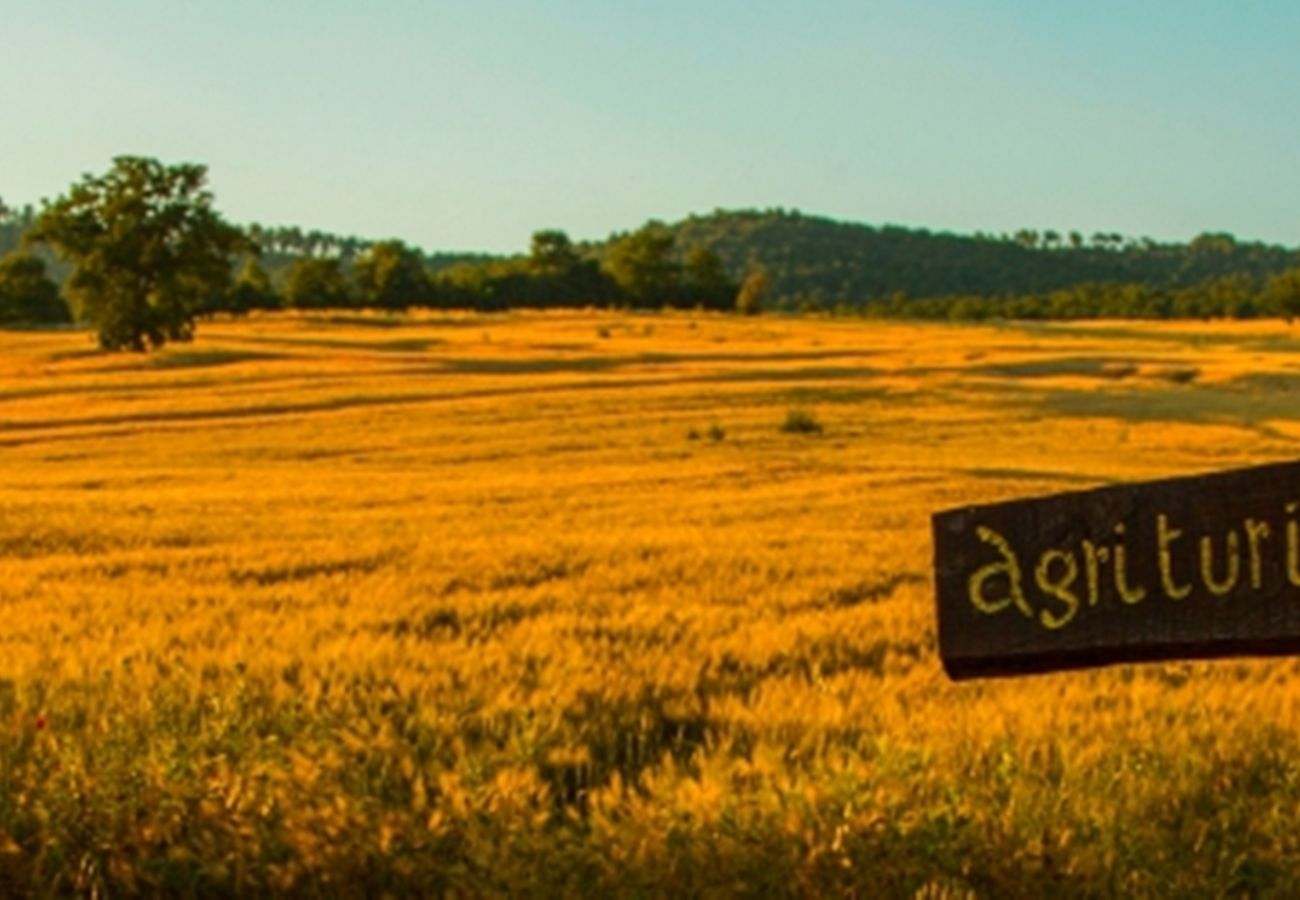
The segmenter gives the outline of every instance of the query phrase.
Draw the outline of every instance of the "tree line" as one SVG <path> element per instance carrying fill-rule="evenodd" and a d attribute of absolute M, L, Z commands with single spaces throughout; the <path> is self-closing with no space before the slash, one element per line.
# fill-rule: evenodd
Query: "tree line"
<path fill-rule="evenodd" d="M 536 231 L 527 254 L 510 258 L 443 254 L 433 258 L 397 239 L 373 242 L 287 228 L 235 227 L 221 218 L 206 187 L 206 167 L 192 164 L 168 165 L 143 157 L 118 157 L 107 174 L 85 177 L 37 213 L 28 208 L 16 213 L 0 204 L 0 233 L 10 250 L 0 261 L 0 324 L 81 322 L 94 326 L 105 348 L 143 350 L 192 336 L 196 319 L 220 313 L 243 314 L 257 310 L 367 308 L 402 311 L 413 307 L 469 308 L 482 311 L 573 306 L 666 307 L 758 310 L 767 280 L 756 271 L 742 283 L 732 279 L 716 254 L 704 247 L 681 253 L 672 230 L 655 221 L 613 243 L 599 259 L 583 251 L 560 229 Z M 61 289 L 46 267 L 52 252 L 67 270 Z"/>
<path fill-rule="evenodd" d="M 901 294 L 853 308 L 853 312 L 875 317 L 932 320 L 977 321 L 993 319 L 1062 320 L 1111 318 L 1144 319 L 1244 319 L 1280 317 L 1290 321 L 1300 316 L 1300 268 L 1291 268 L 1259 281 L 1244 275 L 1231 275 L 1186 287 L 1164 287 L 1139 283 L 1087 283 L 1044 293 L 992 297 L 957 295 L 933 298 L 909 298 Z M 849 308 L 843 305 L 829 310 L 815 305 L 804 305 L 804 312 L 846 312 Z"/>
<path fill-rule="evenodd" d="M 424 254 L 398 240 L 373 241 L 351 254 L 314 253 L 288 256 L 273 267 L 251 252 L 240 261 L 229 290 L 213 293 L 202 306 L 199 313 L 284 309 L 370 308 L 400 311 L 414 307 L 464 308 L 485 311 L 586 306 L 673 307 L 724 310 L 734 308 L 741 285 L 728 275 L 716 254 L 702 247 L 679 255 L 671 231 L 654 222 L 622 240 L 600 261 L 583 255 L 564 231 L 551 229 L 534 232 L 528 254 L 517 257 L 462 260 L 435 269 Z"/>
<path fill-rule="evenodd" d="M 1200 317 L 1296 316 L 1300 311 L 1300 252 L 1219 234 L 1204 234 L 1186 244 L 1166 244 L 1114 234 L 1025 229 L 1010 234 L 965 236 L 888 226 L 877 228 L 783 210 L 716 212 L 669 225 L 656 220 L 598 242 L 576 243 L 558 228 L 536 231 L 527 252 L 513 256 L 424 252 L 397 239 L 377 241 L 291 227 L 230 225 L 217 213 L 200 164 L 168 166 L 145 157 L 118 157 L 107 174 L 82 178 L 64 196 L 35 208 L 0 208 L 0 324 L 82 322 L 95 327 L 104 346 L 140 349 L 191 336 L 196 318 L 261 310 L 436 307 L 492 311 L 583 306 L 801 312 L 836 311 L 887 317 L 974 320 L 991 318 Z"/>

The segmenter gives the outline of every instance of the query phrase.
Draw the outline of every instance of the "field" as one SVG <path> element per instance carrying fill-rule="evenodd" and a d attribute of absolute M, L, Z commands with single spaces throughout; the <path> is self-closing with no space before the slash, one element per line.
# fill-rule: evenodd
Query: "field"
<path fill-rule="evenodd" d="M 836 320 L 576 313 L 526 315 L 274 317 L 201 325 L 198 340 L 149 357 L 98 353 L 85 333 L 0 331 L 0 894 L 556 895 L 966 896 L 1295 894 L 1300 888 L 1300 666 L 1291 659 L 1157 665 L 953 685 L 935 657 L 929 514 L 951 506 L 1294 457 L 1300 444 L 1300 329 L 1276 323 L 943 326 Z"/>

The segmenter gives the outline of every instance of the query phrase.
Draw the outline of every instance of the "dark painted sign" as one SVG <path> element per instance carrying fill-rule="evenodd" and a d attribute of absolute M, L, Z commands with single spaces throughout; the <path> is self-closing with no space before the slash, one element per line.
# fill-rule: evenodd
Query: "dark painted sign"
<path fill-rule="evenodd" d="M 1018 674 L 1128 662 L 1260 654 L 1300 653 L 1300 464 L 1296 462 L 951 510 L 933 516 L 940 656 L 952 678 Z"/>

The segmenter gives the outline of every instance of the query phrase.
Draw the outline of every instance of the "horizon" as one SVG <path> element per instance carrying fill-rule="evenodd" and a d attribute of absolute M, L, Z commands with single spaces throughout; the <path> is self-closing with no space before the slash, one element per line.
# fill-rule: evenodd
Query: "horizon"
<path fill-rule="evenodd" d="M 1179 244 L 1209 232 L 1287 248 L 1300 244 L 1293 211 L 1300 203 L 1300 171 L 1287 164 L 1300 143 L 1300 124 L 1279 113 L 1300 70 L 1287 45 L 1300 11 L 1275 1 L 1227 11 L 1161 3 L 1137 12 L 1115 5 L 1045 10 L 1019 0 L 984 3 L 977 11 L 948 2 L 890 11 L 828 1 L 813 7 L 667 4 L 613 10 L 575 0 L 540 11 L 513 2 L 452 11 L 399 2 L 359 11 L 337 2 L 260 9 L 239 1 L 217 9 L 177 9 L 155 0 L 131 0 L 103 8 L 18 8 L 6 15 L 10 51 L 0 63 L 0 76 L 27 89 L 16 92 L 0 151 L 6 169 L 0 197 L 15 207 L 58 196 L 85 173 L 106 172 L 113 156 L 129 154 L 205 164 L 218 209 L 232 222 L 282 225 L 377 240 L 395 237 L 431 252 L 517 254 L 536 230 L 559 227 L 578 241 L 597 241 L 655 219 L 670 222 L 715 211 L 787 209 L 842 222 L 971 236 L 1029 229 L 1113 233 Z"/>
<path fill-rule="evenodd" d="M 689 212 L 677 219 L 665 220 L 653 219 L 614 230 L 601 237 L 574 236 L 561 226 L 553 227 L 569 236 L 577 246 L 602 244 L 652 223 L 659 223 L 670 228 L 692 219 L 701 220 L 721 216 L 753 215 L 757 216 L 782 215 L 831 223 L 838 226 L 866 228 L 877 232 L 898 229 L 933 237 L 1016 242 L 1015 232 L 1006 231 L 995 232 L 982 229 L 967 231 L 892 222 L 873 222 L 841 218 L 818 212 L 790 207 L 739 207 Z M 486 250 L 475 248 L 426 247 L 397 235 L 361 235 L 350 232 L 334 232 L 315 228 L 309 223 L 273 222 L 231 222 L 242 229 L 255 225 L 265 228 L 297 228 L 305 232 L 316 231 L 338 237 L 355 237 L 366 243 L 397 240 L 428 257 L 443 256 L 480 256 L 499 258 L 528 256 L 528 244 L 516 249 Z M 1102 234 L 1118 236 L 1128 243 L 1138 243 L 1149 240 L 1157 246 L 1187 246 L 1199 238 L 1227 236 L 1240 245 L 1254 245 L 1300 251 L 1300 246 L 1256 239 L 1223 231 L 1207 231 L 1186 237 L 1163 240 L 1146 235 L 1125 233 L 1102 229 Z M 1085 242 L 1081 248 L 1071 247 L 1064 239 L 1073 229 L 1044 227 L 1036 230 L 1040 235 L 1054 231 L 1062 240 L 1054 248 L 1043 245 L 1025 248 L 1031 252 L 1037 251 L 1056 253 L 1072 251 L 1089 252 L 1097 249 L 1090 244 L 1093 233 L 1079 232 Z M 21 209 L 25 202 L 11 203 L 0 194 L 0 201 L 14 209 Z M 38 204 L 30 204 L 38 211 Z"/>

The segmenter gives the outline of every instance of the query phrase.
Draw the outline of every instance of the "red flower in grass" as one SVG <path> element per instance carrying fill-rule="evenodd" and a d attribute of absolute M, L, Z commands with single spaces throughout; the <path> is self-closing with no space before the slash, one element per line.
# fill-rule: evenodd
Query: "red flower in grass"
<path fill-rule="evenodd" d="M 34 721 L 34 726 L 36 730 L 43 730 L 46 728 L 47 722 L 46 718 L 42 715 L 37 715 Z"/>

